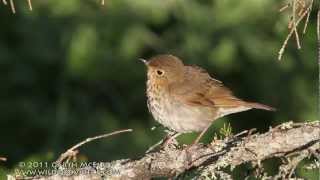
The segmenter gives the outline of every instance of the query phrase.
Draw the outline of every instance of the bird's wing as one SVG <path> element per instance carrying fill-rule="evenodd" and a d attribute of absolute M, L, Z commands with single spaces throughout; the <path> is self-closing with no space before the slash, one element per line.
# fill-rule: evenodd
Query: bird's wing
<path fill-rule="evenodd" d="M 245 102 L 235 97 L 230 90 L 223 85 L 222 82 L 213 78 L 203 69 L 199 67 L 195 66 L 185 66 L 186 70 L 185 74 L 185 78 L 183 82 L 174 85 L 170 87 L 170 92 L 176 100 L 184 103 L 189 105 L 202 106 L 206 106 L 216 108 L 222 107 L 229 108 L 237 107 Z"/>

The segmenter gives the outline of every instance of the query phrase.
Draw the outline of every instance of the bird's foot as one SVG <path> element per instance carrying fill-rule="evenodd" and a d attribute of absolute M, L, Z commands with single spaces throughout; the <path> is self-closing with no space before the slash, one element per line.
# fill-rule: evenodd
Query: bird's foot
<path fill-rule="evenodd" d="M 178 145 L 178 141 L 175 138 L 181 134 L 179 133 L 175 133 L 177 134 L 172 134 L 174 135 L 169 134 L 164 138 L 160 141 L 149 148 L 146 152 L 147 153 L 149 153 L 155 151 L 155 149 L 159 147 L 159 149 L 164 149 L 168 148 L 172 146 L 176 146 Z"/>

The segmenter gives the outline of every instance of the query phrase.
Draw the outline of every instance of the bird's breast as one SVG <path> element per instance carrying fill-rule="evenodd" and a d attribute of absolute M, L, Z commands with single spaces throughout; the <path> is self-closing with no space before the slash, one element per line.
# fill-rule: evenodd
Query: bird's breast
<path fill-rule="evenodd" d="M 155 85 L 148 82 L 147 86 L 148 108 L 152 115 L 153 115 L 154 119 L 166 127 L 175 131 L 184 133 L 189 132 L 197 132 L 201 131 L 211 123 L 214 119 L 214 113 L 211 108 L 205 107 L 189 106 L 191 105 L 184 104 L 177 100 L 172 96 L 170 94 L 167 90 Z"/>

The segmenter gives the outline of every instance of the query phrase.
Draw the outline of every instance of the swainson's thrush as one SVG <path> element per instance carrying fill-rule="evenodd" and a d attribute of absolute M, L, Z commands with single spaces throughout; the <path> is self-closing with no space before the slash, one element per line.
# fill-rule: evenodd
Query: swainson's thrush
<path fill-rule="evenodd" d="M 184 65 L 182 61 L 179 58 L 172 55 L 159 55 L 151 58 L 147 61 L 142 59 L 147 67 L 147 88 L 146 92 L 148 99 L 148 108 L 149 110 L 157 121 L 166 127 L 178 133 L 201 132 L 195 142 L 196 144 L 210 126 L 212 122 L 219 118 L 230 114 L 248 110 L 253 108 L 271 111 L 275 110 L 274 108 L 258 103 L 244 101 L 234 96 L 231 91 L 222 84 L 222 82 L 213 78 L 203 69 L 197 66 Z"/>

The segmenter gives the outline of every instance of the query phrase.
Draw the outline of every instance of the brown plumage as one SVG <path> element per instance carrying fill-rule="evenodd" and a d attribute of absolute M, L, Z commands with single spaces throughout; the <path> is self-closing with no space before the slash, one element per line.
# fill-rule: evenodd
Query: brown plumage
<path fill-rule="evenodd" d="M 244 101 L 234 96 L 232 92 L 222 84 L 222 82 L 213 78 L 201 67 L 184 65 L 180 59 L 172 55 L 159 55 L 154 57 L 153 57 L 148 61 L 144 61 L 148 68 L 147 94 L 148 98 L 148 108 L 156 120 L 165 126 L 179 133 L 194 132 L 202 132 L 196 141 L 198 141 L 214 120 L 229 114 L 248 110 L 254 108 L 272 111 L 276 109 L 263 104 Z"/>

